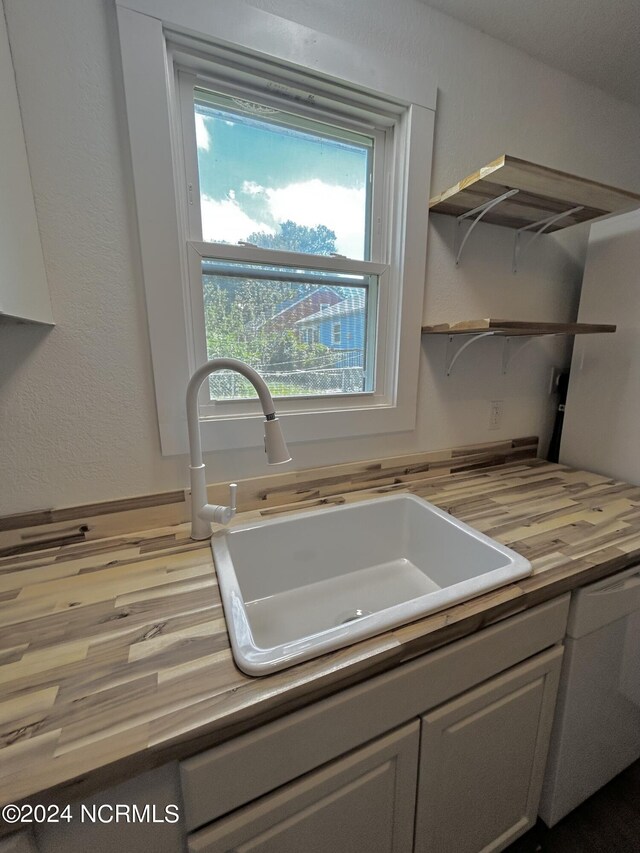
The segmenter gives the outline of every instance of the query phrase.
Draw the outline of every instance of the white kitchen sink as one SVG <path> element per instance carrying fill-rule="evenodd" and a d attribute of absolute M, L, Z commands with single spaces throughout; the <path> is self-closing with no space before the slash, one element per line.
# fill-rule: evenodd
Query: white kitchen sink
<path fill-rule="evenodd" d="M 417 496 L 402 494 L 244 524 L 214 534 L 211 543 L 234 657 L 238 666 L 249 675 L 263 675 L 372 636 L 529 575 L 532 565 L 524 558 Z"/>

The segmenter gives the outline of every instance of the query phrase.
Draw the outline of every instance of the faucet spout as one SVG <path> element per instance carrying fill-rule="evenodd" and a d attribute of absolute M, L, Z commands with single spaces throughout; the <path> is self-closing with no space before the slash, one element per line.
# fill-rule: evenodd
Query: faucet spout
<path fill-rule="evenodd" d="M 265 417 L 265 449 L 269 464 L 279 464 L 287 462 L 291 459 L 283 437 L 271 394 L 264 380 L 257 371 L 238 359 L 228 358 L 217 358 L 207 362 L 195 371 L 190 380 L 187 388 L 186 401 L 190 456 L 191 505 L 192 538 L 198 540 L 207 539 L 211 534 L 211 522 L 226 524 L 235 513 L 235 483 L 231 487 L 231 506 L 210 505 L 207 500 L 205 466 L 203 462 L 198 407 L 198 393 L 203 382 L 211 374 L 220 370 L 234 370 L 249 380 L 257 392 Z"/>

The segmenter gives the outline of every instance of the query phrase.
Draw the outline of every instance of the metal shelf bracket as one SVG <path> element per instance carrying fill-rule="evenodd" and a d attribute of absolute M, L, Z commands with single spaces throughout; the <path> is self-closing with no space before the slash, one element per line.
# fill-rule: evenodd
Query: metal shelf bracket
<path fill-rule="evenodd" d="M 493 199 L 492 199 L 457 217 L 454 238 L 455 265 L 458 266 L 460 261 L 461 255 L 468 238 L 475 227 L 487 212 L 500 203 L 518 193 L 519 189 L 512 189 Z M 462 223 L 464 220 L 476 216 L 468 229 L 463 233 Z"/>
<path fill-rule="evenodd" d="M 502 373 L 506 376 L 510 364 L 517 355 L 536 338 L 531 336 L 518 335 L 515 339 L 510 336 L 505 336 L 503 343 Z"/>
<path fill-rule="evenodd" d="M 570 209 L 527 225 L 517 230 L 515 234 L 513 254 L 512 272 L 517 274 L 518 262 L 535 241 L 542 234 L 552 225 L 556 222 L 572 214 L 579 212 L 585 206 L 577 206 Z M 524 232 L 535 230 L 535 232 L 530 237 L 526 243 L 521 244 L 521 236 Z"/>
<path fill-rule="evenodd" d="M 469 335 L 448 335 L 446 359 L 446 375 L 450 376 L 454 365 L 462 353 L 464 351 L 475 342 L 483 338 L 496 335 L 494 331 L 489 331 L 481 333 L 472 333 Z M 467 339 L 456 347 L 456 343 L 455 338 L 461 338 L 463 337 Z"/>
<path fill-rule="evenodd" d="M 506 335 L 493 330 L 482 332 L 471 332 L 467 334 L 459 333 L 455 335 L 449 335 L 447 340 L 446 361 L 446 375 L 450 376 L 455 364 L 464 351 L 477 341 L 487 337 L 500 337 L 503 343 L 502 366 L 502 374 L 506 375 L 512 362 L 522 351 L 526 347 L 536 340 L 542 337 L 557 337 L 560 333 L 534 334 Z M 463 339 L 462 342 L 455 339 Z"/>

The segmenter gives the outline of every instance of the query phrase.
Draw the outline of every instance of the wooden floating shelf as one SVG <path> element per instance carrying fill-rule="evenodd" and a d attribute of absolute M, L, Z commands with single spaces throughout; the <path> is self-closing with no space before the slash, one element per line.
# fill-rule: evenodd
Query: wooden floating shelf
<path fill-rule="evenodd" d="M 481 339 L 488 337 L 502 337 L 503 345 L 502 373 L 506 374 L 513 358 L 528 344 L 537 337 L 555 335 L 568 335 L 602 333 L 614 333 L 617 326 L 609 324 L 559 323 L 503 320 L 487 318 L 487 319 L 463 321 L 452 324 L 442 324 L 422 327 L 422 334 L 447 336 L 446 373 L 450 376 L 456 362 L 464 351 Z"/>
<path fill-rule="evenodd" d="M 491 333 L 497 336 L 532 336 L 555 335 L 570 335 L 600 333 L 612 333 L 616 331 L 616 325 L 608 324 L 566 323 L 558 323 L 488 319 L 462 321 L 454 324 L 442 324 L 422 327 L 422 334 L 457 335 L 483 335 Z"/>
<path fill-rule="evenodd" d="M 542 166 L 507 155 L 503 155 L 443 192 L 430 199 L 429 206 L 432 212 L 455 216 L 463 216 L 513 190 L 518 191 L 490 209 L 482 217 L 485 222 L 517 229 L 527 228 L 576 207 L 581 208 L 543 228 L 547 233 L 614 213 L 620 213 L 640 206 L 640 195 Z"/>

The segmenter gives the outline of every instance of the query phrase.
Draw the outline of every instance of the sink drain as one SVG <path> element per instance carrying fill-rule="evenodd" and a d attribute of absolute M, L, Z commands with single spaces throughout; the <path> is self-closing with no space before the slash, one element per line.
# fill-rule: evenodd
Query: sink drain
<path fill-rule="evenodd" d="M 372 611 L 357 608 L 346 612 L 339 615 L 335 625 L 343 625 L 372 614 Z"/>

